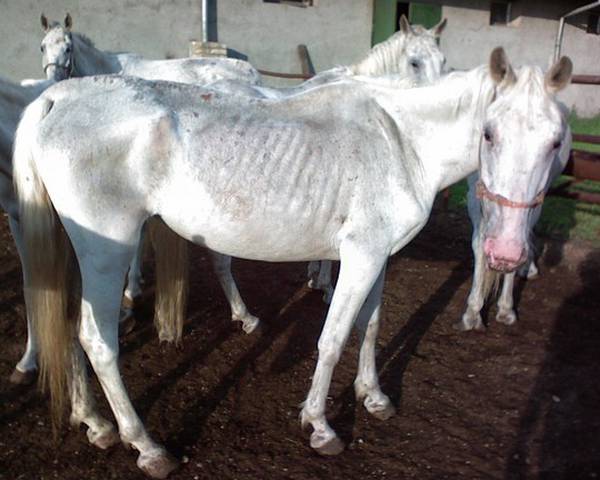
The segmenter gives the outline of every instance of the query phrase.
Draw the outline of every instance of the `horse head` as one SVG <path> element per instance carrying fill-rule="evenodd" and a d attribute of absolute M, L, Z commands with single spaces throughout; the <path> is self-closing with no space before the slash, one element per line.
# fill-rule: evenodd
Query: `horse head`
<path fill-rule="evenodd" d="M 52 80 L 59 81 L 70 77 L 73 71 L 74 65 L 74 49 L 72 33 L 71 34 L 72 20 L 70 14 L 67 13 L 63 26 L 58 22 L 49 22 L 45 15 L 41 14 L 41 23 L 45 33 L 41 43 L 42 61 L 42 65 L 47 78 Z"/>
<path fill-rule="evenodd" d="M 513 271 L 528 258 L 528 238 L 531 229 L 529 218 L 534 207 L 541 204 L 555 157 L 558 153 L 564 138 L 567 126 L 564 110 L 554 95 L 569 84 L 572 72 L 572 64 L 569 58 L 563 57 L 544 74 L 538 67 L 523 67 L 517 70 L 512 68 L 503 49 L 498 47 L 491 53 L 489 71 L 495 86 L 495 99 L 486 111 L 480 142 L 480 180 L 476 191 L 482 202 L 483 216 L 482 235 L 484 250 L 490 268 L 503 272 Z"/>
<path fill-rule="evenodd" d="M 355 74 L 372 76 L 389 75 L 397 75 L 409 81 L 414 86 L 430 84 L 438 80 L 444 71 L 445 57 L 439 47 L 439 38 L 446 25 L 445 19 L 431 29 L 427 29 L 419 25 L 411 25 L 403 14 L 400 19 L 398 31 L 384 41 L 374 46 L 364 59 L 351 68 Z"/>

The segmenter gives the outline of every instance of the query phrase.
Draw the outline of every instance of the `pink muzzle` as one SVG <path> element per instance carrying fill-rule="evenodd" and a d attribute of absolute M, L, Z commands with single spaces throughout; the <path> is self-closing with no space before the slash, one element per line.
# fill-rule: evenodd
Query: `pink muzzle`
<path fill-rule="evenodd" d="M 484 240 L 483 248 L 490 268 L 504 273 L 513 271 L 527 260 L 527 251 L 522 242 L 511 238 L 489 237 Z M 476 185 L 476 194 L 477 198 L 487 200 L 509 208 L 533 208 L 543 203 L 544 197 L 544 191 L 542 191 L 530 202 L 517 202 L 489 191 L 483 182 L 479 180 Z"/>

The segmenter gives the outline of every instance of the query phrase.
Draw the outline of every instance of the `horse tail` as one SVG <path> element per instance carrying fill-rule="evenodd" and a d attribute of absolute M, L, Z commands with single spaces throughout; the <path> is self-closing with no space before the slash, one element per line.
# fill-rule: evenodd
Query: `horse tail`
<path fill-rule="evenodd" d="M 151 240 L 154 248 L 156 267 L 156 287 L 154 323 L 158 331 L 159 341 L 163 341 L 179 343 L 182 337 L 183 323 L 186 309 L 188 281 L 188 246 L 187 241 L 172 231 L 160 218 L 155 217 L 150 220 L 149 228 Z"/>
<path fill-rule="evenodd" d="M 484 301 L 490 297 L 495 298 L 497 295 L 500 283 L 501 275 L 500 273 L 492 270 L 486 266 L 485 269 L 483 281 L 483 288 L 482 292 Z"/>
<path fill-rule="evenodd" d="M 39 174 L 35 161 L 36 153 L 40 151 L 37 140 L 39 122 L 52 110 L 54 102 L 43 96 L 27 107 L 17 130 L 14 144 L 13 177 L 19 205 L 19 222 L 22 234 L 24 253 L 23 262 L 26 306 L 39 340 L 39 382 L 41 389 L 50 389 L 52 421 L 54 430 L 60 425 L 68 388 L 68 375 L 76 330 L 76 320 L 67 316 L 69 268 L 74 257 L 71 246 L 54 209 L 45 186 Z"/>

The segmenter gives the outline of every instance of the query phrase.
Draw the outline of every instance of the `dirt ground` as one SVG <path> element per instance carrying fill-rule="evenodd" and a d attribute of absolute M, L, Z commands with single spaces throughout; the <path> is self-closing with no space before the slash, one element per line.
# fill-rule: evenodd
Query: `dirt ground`
<path fill-rule="evenodd" d="M 556 264 L 554 254 L 541 263 L 541 278 L 517 284 L 519 323 L 510 327 L 493 322 L 495 308 L 490 308 L 487 333 L 457 333 L 451 326 L 460 316 L 468 293 L 472 265 L 468 227 L 463 216 L 438 213 L 412 244 L 390 260 L 384 295 L 384 320 L 379 339 L 378 365 L 383 389 L 397 406 L 397 415 L 384 423 L 373 418 L 354 400 L 352 384 L 359 349 L 353 335 L 335 372 L 328 404 L 328 418 L 349 448 L 336 458 L 322 458 L 312 452 L 298 422 L 299 405 L 307 393 L 316 359 L 316 344 L 326 310 L 320 295 L 305 288 L 306 264 L 270 264 L 234 260 L 234 274 L 249 308 L 263 320 L 262 332 L 247 336 L 230 319 L 228 308 L 202 249 L 193 248 L 189 316 L 181 349 L 159 345 L 152 327 L 151 293 L 137 313 L 138 323 L 134 331 L 121 340 L 121 370 L 135 407 L 152 435 L 185 462 L 171 479 L 455 479 L 584 479 L 600 477 L 600 251 L 587 250 L 581 262 Z M 64 427 L 56 441 L 52 439 L 46 398 L 33 387 L 14 387 L 7 380 L 25 345 L 25 325 L 19 265 L 4 221 L 0 237 L 0 479 L 144 479 L 135 465 L 136 453 L 119 445 L 101 452 L 88 444 L 84 433 Z M 106 416 L 111 414 L 97 387 L 97 397 Z"/>

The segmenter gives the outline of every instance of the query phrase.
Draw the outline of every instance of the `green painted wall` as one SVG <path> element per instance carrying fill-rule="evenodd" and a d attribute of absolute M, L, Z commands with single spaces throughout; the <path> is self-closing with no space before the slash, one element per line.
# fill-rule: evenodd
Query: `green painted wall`
<path fill-rule="evenodd" d="M 372 46 L 386 39 L 393 34 L 397 30 L 396 17 L 398 0 L 375 0 L 374 5 Z M 409 21 L 414 24 L 420 24 L 430 28 L 436 24 L 441 20 L 441 11 L 442 7 L 438 5 L 427 4 L 415 2 L 410 2 L 409 13 Z"/>

